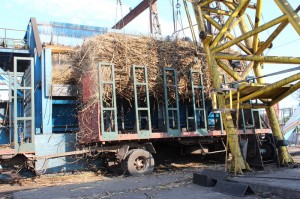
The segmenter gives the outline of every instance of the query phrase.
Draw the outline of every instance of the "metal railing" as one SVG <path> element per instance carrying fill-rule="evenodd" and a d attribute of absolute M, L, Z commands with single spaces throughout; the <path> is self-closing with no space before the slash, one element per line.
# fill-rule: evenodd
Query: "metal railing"
<path fill-rule="evenodd" d="M 28 30 L 21 30 L 4 28 L 0 28 L 0 48 L 20 49 L 28 49 L 28 45 L 27 44 L 26 39 L 23 38 L 27 31 Z M 25 34 L 22 34 L 23 33 Z"/>

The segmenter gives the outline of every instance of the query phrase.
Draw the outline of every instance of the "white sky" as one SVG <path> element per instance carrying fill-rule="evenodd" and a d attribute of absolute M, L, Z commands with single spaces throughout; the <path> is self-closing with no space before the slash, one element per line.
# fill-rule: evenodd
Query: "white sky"
<path fill-rule="evenodd" d="M 111 27 L 120 19 L 122 15 L 125 16 L 129 11 L 129 7 L 133 8 L 141 2 L 141 0 L 121 0 L 123 6 L 117 5 L 117 0 L 0 0 L 1 4 L 0 21 L 0 28 L 26 29 L 30 17 L 35 17 L 39 23 L 53 21 L 105 27 Z M 299 36 L 290 25 L 274 42 L 274 46 L 267 55 L 288 56 L 292 56 L 299 57 L 300 51 L 299 52 L 300 40 Z M 171 0 L 158 0 L 158 5 L 159 19 L 161 26 L 163 35 L 171 35 L 173 32 L 173 25 Z M 149 11 L 147 10 L 134 20 L 125 28 L 124 32 L 140 32 L 143 34 L 148 34 L 150 30 L 149 25 Z M 269 0 L 264 0 L 263 21 L 267 22 L 282 14 L 273 1 Z M 298 65 L 289 65 L 265 65 L 263 72 L 266 74 L 287 69 Z M 292 95 L 281 103 L 281 107 L 287 107 L 296 106 L 298 103 Z M 187 26 L 186 16 L 183 5 L 181 0 L 180 1 L 180 9 L 184 25 Z M 290 74 L 285 75 L 275 76 L 267 78 L 267 82 L 274 82 Z M 291 5 L 295 8 L 299 5 L 299 1 L 290 0 Z M 262 38 L 266 37 L 273 31 L 269 31 L 261 34 Z M 189 35 L 189 30 L 185 30 L 185 35 Z M 3 37 L 3 31 L 0 30 L 0 37 Z M 178 1 L 174 0 L 175 4 Z"/>

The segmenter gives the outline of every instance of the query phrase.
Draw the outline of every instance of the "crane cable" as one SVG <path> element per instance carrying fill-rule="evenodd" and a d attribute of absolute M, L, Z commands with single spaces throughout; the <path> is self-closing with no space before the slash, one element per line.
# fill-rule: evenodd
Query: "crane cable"
<path fill-rule="evenodd" d="M 169 0 L 170 3 L 172 8 L 173 24 L 173 31 L 175 32 L 176 31 L 175 18 L 174 2 L 174 0 Z"/>
<path fill-rule="evenodd" d="M 176 8 L 177 10 L 177 19 L 181 29 L 183 29 L 182 32 L 184 37 L 185 37 L 185 33 L 183 27 L 184 29 L 183 24 L 182 17 L 180 9 L 181 5 L 179 2 L 179 0 L 177 0 Z M 178 18 L 179 15 L 179 20 Z"/>
<path fill-rule="evenodd" d="M 123 27 L 124 27 L 124 18 L 122 4 L 121 0 L 117 0 L 116 7 L 115 22 L 115 24 L 117 24 L 118 14 L 118 8 L 120 5 L 120 9 L 121 19 Z M 124 34 L 125 32 L 125 28 L 123 28 Z"/>
<path fill-rule="evenodd" d="M 253 80 L 266 77 L 277 75 L 280 75 L 284 73 L 292 72 L 298 70 L 300 70 L 300 66 L 293 68 L 280 71 L 272 73 L 271 73 L 264 75 L 256 77 L 250 78 L 246 80 L 235 81 L 233 82 L 227 83 L 230 84 L 235 84 L 244 82 Z"/>
<path fill-rule="evenodd" d="M 173 19 L 174 31 L 175 32 L 173 32 L 171 37 L 175 36 L 175 35 L 177 36 L 181 31 L 183 32 L 183 36 L 185 37 L 185 33 L 184 30 L 188 28 L 190 27 L 185 28 L 183 25 L 183 22 L 181 13 L 180 9 L 181 5 L 179 2 L 179 0 L 177 0 L 176 7 L 176 16 L 175 13 L 174 4 L 174 0 L 172 0 Z M 178 23 L 180 27 L 179 31 L 177 25 Z"/>

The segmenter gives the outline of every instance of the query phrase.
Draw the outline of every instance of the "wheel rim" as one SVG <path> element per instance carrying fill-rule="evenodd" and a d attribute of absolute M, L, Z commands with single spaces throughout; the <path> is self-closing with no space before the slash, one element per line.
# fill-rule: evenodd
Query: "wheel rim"
<path fill-rule="evenodd" d="M 137 171 L 141 171 L 145 169 L 147 164 L 147 159 L 145 157 L 139 156 L 141 157 L 137 157 L 134 162 L 134 167 L 135 167 Z"/>

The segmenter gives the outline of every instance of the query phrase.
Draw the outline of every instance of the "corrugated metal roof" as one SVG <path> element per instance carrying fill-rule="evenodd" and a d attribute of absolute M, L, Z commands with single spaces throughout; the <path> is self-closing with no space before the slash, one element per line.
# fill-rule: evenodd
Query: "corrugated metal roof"
<path fill-rule="evenodd" d="M 94 36 L 100 34 L 106 33 L 108 30 L 107 28 L 101 27 L 90 26 L 74 24 L 66 23 L 55 22 L 52 22 L 48 23 L 38 24 L 38 29 L 40 37 L 42 43 L 49 44 L 57 45 L 74 46 L 80 45 L 82 44 L 84 39 L 88 37 Z"/>

